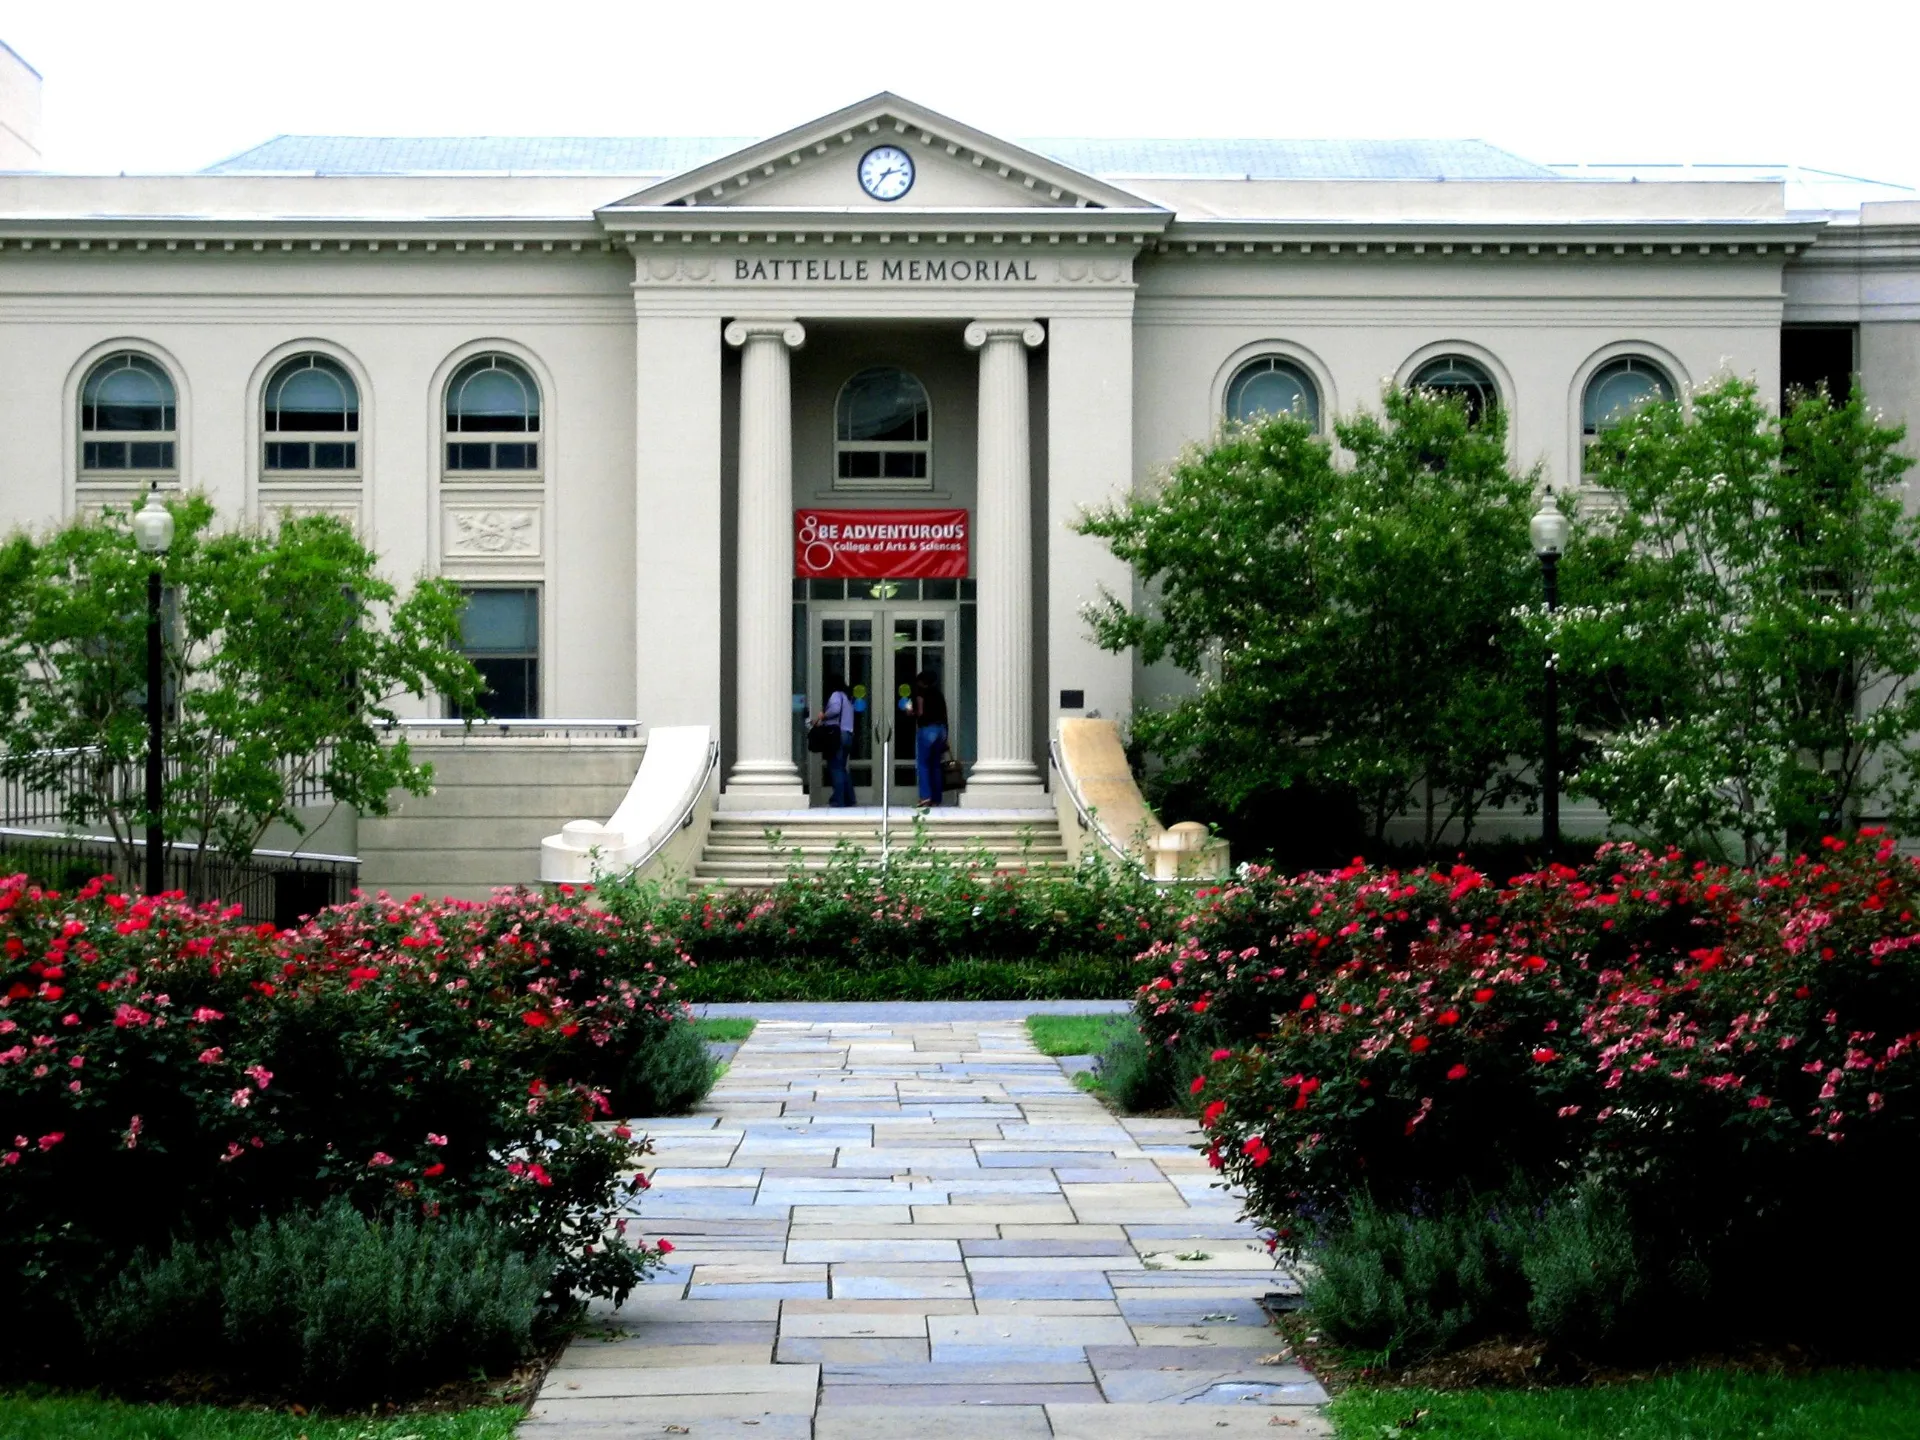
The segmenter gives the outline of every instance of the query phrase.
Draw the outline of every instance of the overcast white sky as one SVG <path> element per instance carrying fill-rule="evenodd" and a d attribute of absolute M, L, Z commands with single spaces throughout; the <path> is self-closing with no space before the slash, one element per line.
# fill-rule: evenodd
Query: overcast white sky
<path fill-rule="evenodd" d="M 0 0 L 0 35 L 45 76 L 44 144 L 51 169 L 144 171 L 193 169 L 277 133 L 426 134 L 767 135 L 886 88 L 1005 136 L 1482 137 L 1535 160 L 1789 162 L 1920 185 L 1920 114 L 1913 81 L 1920 56 L 1920 5 L 1913 0 L 1662 0 L 1477 0 L 1473 3 L 1132 0 L 949 0 L 884 3 L 604 0 L 292 0 Z"/>

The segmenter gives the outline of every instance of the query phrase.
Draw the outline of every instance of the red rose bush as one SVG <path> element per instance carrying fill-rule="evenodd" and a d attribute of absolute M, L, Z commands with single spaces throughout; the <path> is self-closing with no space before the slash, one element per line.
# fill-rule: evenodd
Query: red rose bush
<path fill-rule="evenodd" d="M 1162 967 L 1136 1001 L 1141 1032 L 1159 1053 L 1208 1054 L 1191 1084 L 1214 1164 L 1283 1244 L 1364 1202 L 1411 1215 L 1462 1194 L 1526 1194 L 1543 1206 L 1578 1189 L 1624 1207 L 1668 1268 L 1704 1265 L 1723 1299 L 1756 1295 L 1782 1247 L 1821 1234 L 1820 1288 L 1915 1271 L 1909 1227 L 1894 1222 L 1920 1126 L 1920 867 L 1876 832 L 1827 841 L 1820 854 L 1742 870 L 1614 845 L 1580 870 L 1558 866 L 1499 885 L 1466 867 L 1404 872 L 1355 867 L 1288 880 L 1255 869 L 1200 903 L 1152 957 Z"/>
<path fill-rule="evenodd" d="M 116 894 L 103 879 L 65 897 L 13 877 L 0 883 L 0 1289 L 15 1315 L 72 1316 L 134 1252 L 345 1199 L 366 1216 L 491 1216 L 554 1266 L 551 1303 L 627 1292 L 662 1256 L 614 1216 L 646 1142 L 611 1124 L 612 1103 L 638 1055 L 688 1026 L 671 978 L 683 961 L 671 940 L 582 906 L 508 892 L 487 903 L 368 899 L 324 912 L 295 932 L 241 925 L 234 910 Z"/>

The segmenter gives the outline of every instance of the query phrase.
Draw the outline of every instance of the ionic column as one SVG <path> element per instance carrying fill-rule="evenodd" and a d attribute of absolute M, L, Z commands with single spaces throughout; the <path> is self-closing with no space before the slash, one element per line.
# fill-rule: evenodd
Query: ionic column
<path fill-rule="evenodd" d="M 804 343 L 804 328 L 793 320 L 736 320 L 725 328 L 726 343 L 743 349 L 740 387 L 738 469 L 735 758 L 721 802 L 723 808 L 804 807 L 804 788 L 791 756 L 792 413 L 789 351 Z"/>
<path fill-rule="evenodd" d="M 1027 349 L 1040 345 L 1046 334 L 1037 320 L 977 320 L 966 327 L 965 343 L 979 351 L 977 508 L 975 517 L 977 617 L 977 757 L 961 797 L 967 807 L 1019 807 L 1045 804 L 1044 787 L 1033 757 L 1033 645 L 1031 480 Z"/>

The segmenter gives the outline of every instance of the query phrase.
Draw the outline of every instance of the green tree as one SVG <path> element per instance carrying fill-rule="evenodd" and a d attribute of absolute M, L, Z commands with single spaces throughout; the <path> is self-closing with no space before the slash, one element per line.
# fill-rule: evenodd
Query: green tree
<path fill-rule="evenodd" d="M 168 778 L 163 820 L 168 842 L 191 841 L 200 846 L 191 884 L 197 894 L 206 884 L 206 855 L 246 856 L 275 821 L 305 833 L 291 797 L 314 783 L 363 814 L 385 815 L 391 790 L 426 793 L 432 770 L 414 762 L 404 739 L 382 731 L 398 696 L 439 693 L 465 706 L 474 702 L 480 678 L 458 649 L 461 597 L 449 581 L 423 578 L 405 597 L 376 571 L 377 557 L 342 522 L 328 516 L 284 517 L 274 531 L 215 531 L 213 506 L 195 495 L 171 503 L 177 535 L 164 560 Z M 134 840 L 145 824 L 147 558 L 135 548 L 126 513 L 109 510 L 96 519 L 76 520 L 40 539 L 17 533 L 0 550 L 0 771 L 29 789 L 60 796 L 68 824 L 105 829 L 115 840 L 124 874 L 134 874 Z"/>
<path fill-rule="evenodd" d="M 1438 848 L 1452 825 L 1463 842 L 1485 809 L 1532 795 L 1534 784 L 1515 757 L 1537 754 L 1537 654 L 1517 616 L 1540 592 L 1526 529 L 1537 476 L 1514 473 L 1499 411 L 1473 423 L 1460 400 L 1420 390 L 1389 389 L 1380 415 L 1356 414 L 1333 427 L 1344 458 L 1304 420 L 1286 415 L 1232 431 L 1211 447 L 1186 454 L 1156 490 L 1088 517 L 1081 526 L 1132 566 L 1144 600 L 1137 608 L 1109 594 L 1087 612 L 1098 642 L 1110 650 L 1136 649 L 1147 663 L 1169 660 L 1194 678 L 1194 693 L 1133 717 L 1134 740 L 1165 763 L 1167 779 L 1229 815 L 1243 816 L 1296 789 L 1349 796 L 1376 842 L 1396 815 L 1422 813 L 1426 847 Z"/>
<path fill-rule="evenodd" d="M 1841 403 L 1822 391 L 1798 396 L 1784 418 L 1763 405 L 1753 384 L 1730 378 L 1680 403 L 1653 404 L 1607 432 L 1593 458 L 1592 481 L 1617 497 L 1617 513 L 1582 528 L 1562 568 L 1570 602 L 1553 627 L 1565 672 L 1585 693 L 1583 719 L 1596 741 L 1571 783 L 1621 821 L 1664 841 L 1756 859 L 1873 817 L 1910 824 L 1920 801 L 1920 691 L 1920 528 L 1903 507 L 1904 430 L 1879 425 L 1857 392 Z"/>

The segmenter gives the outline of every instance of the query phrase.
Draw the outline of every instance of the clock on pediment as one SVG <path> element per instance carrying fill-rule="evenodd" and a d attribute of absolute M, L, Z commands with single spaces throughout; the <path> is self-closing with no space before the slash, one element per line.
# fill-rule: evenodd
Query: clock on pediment
<path fill-rule="evenodd" d="M 912 157 L 899 147 L 892 145 L 881 145 L 868 150 L 858 164 L 858 177 L 863 190 L 873 198 L 882 201 L 895 201 L 905 196 L 914 182 L 915 169 Z"/>

